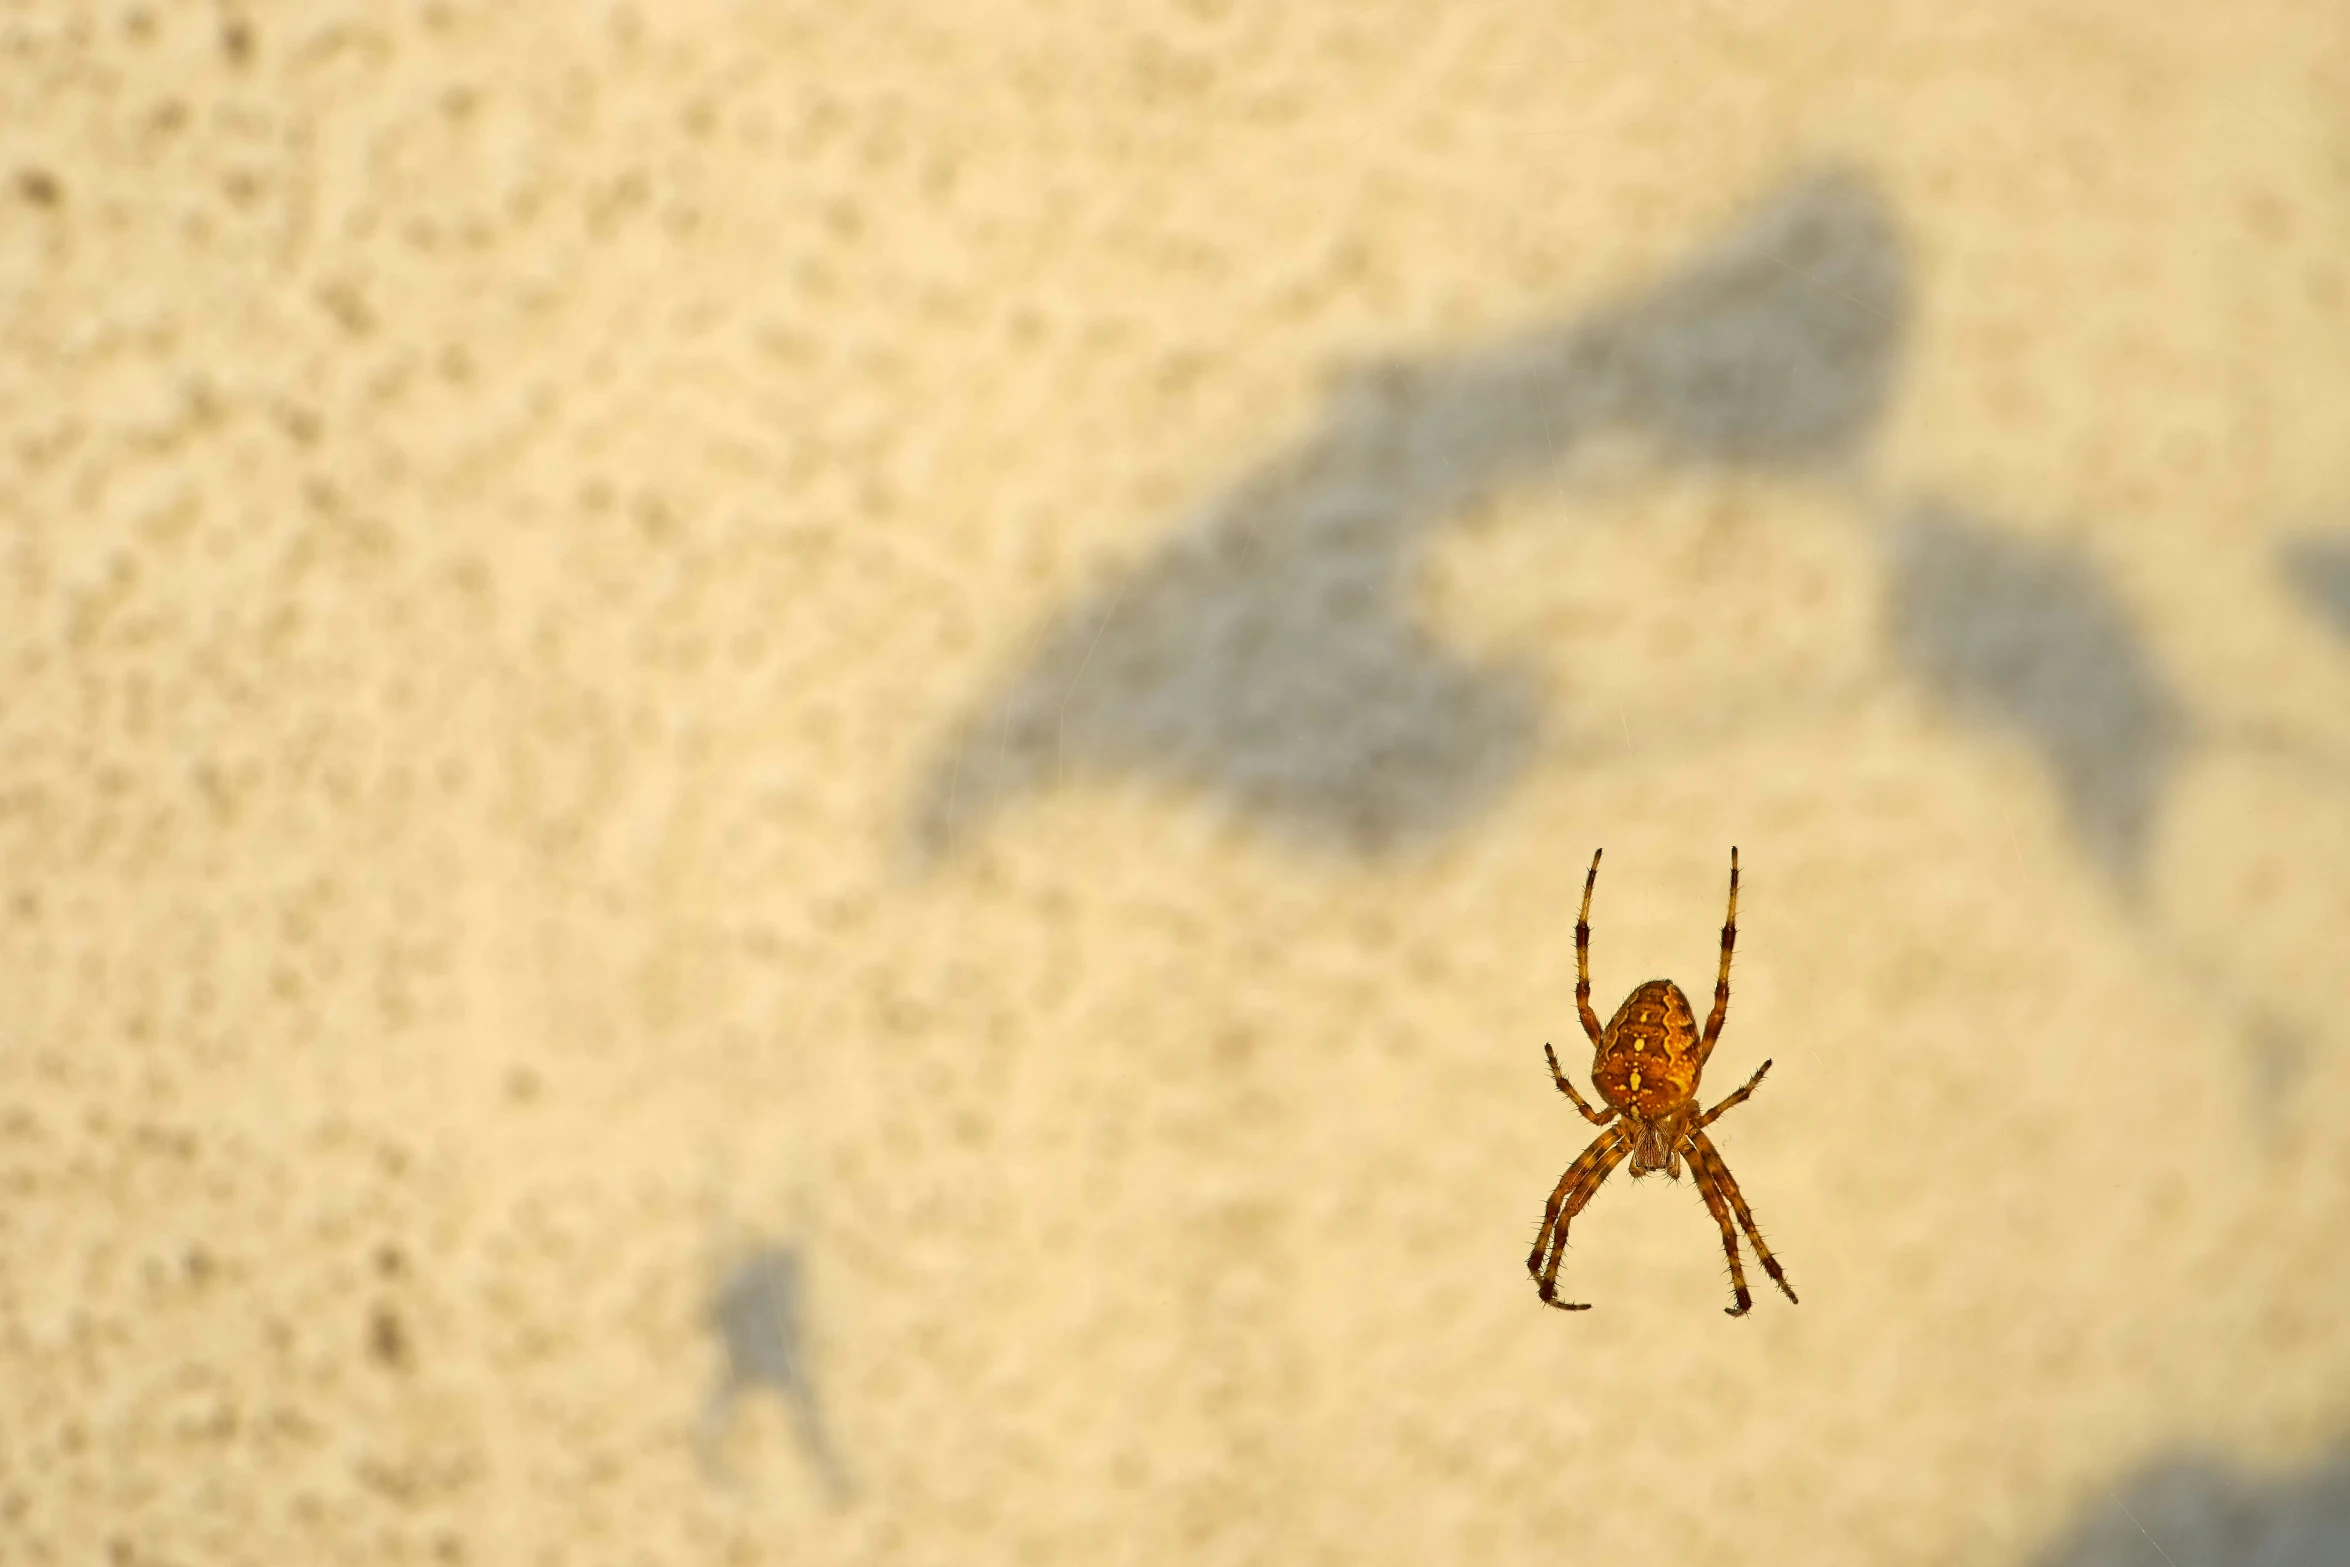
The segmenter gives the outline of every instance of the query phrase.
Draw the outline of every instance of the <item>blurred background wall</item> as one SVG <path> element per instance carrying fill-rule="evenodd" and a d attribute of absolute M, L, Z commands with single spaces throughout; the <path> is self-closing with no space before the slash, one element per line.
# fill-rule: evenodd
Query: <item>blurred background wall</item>
<path fill-rule="evenodd" d="M 2350 360 L 2350 13 L 2335 5 L 1527 5 L 152 4 L 11 6 L 0 50 L 0 1551 L 23 1562 L 1278 1562 L 2333 1563 L 2350 1548 Z M 1746 868 L 1739 964 L 1713 1095 L 1773 1058 L 1770 1082 L 1716 1130 L 1800 1294 L 1731 1322 L 1717 1235 L 1689 1186 L 1616 1179 L 1574 1226 L 1566 1317 L 1540 1308 L 1521 1262 L 1547 1192 L 1590 1133 L 1547 1080 L 1545 1040 L 1589 1083 L 1572 1000 L 1574 899 L 1595 846 L 1598 1004 L 1657 974 L 1705 991 L 1731 843 Z"/>

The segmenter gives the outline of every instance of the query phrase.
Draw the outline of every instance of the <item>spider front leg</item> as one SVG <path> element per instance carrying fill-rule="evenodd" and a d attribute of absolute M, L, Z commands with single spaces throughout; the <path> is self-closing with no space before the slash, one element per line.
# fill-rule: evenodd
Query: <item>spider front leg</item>
<path fill-rule="evenodd" d="M 1617 1109 L 1611 1105 L 1603 1112 L 1594 1110 L 1563 1073 L 1551 1045 L 1545 1042 L 1545 1053 L 1556 1085 L 1565 1096 L 1569 1097 L 1584 1118 L 1596 1125 L 1605 1125 L 1617 1116 Z"/>
<path fill-rule="evenodd" d="M 1603 1029 L 1590 1004 L 1591 991 L 1588 956 L 1589 938 L 1589 915 L 1597 872 L 1603 850 L 1596 849 L 1587 876 L 1577 924 L 1575 929 L 1577 966 L 1576 1001 L 1581 1022 L 1595 1048 L 1605 1043 Z"/>
<path fill-rule="evenodd" d="M 1621 1124 L 1604 1131 L 1568 1168 L 1548 1202 L 1544 1219 L 1528 1261 L 1528 1270 L 1538 1281 L 1540 1299 L 1546 1304 L 1568 1311 L 1589 1310 L 1589 1304 L 1561 1302 L 1556 1295 L 1556 1278 L 1564 1250 L 1567 1227 L 1629 1151 L 1630 1142 Z"/>
<path fill-rule="evenodd" d="M 1736 935 L 1736 920 L 1739 879 L 1738 851 L 1734 845 L 1731 849 L 1731 865 L 1726 919 L 1721 931 L 1720 961 L 1714 1001 L 1703 1031 L 1697 1054 L 1700 1066 L 1710 1055 L 1724 1027 L 1729 996 L 1729 980 Z"/>

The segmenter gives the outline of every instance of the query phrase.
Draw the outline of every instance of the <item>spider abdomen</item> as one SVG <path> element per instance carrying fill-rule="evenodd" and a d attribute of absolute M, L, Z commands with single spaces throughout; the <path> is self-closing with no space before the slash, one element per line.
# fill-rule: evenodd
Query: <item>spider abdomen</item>
<path fill-rule="evenodd" d="M 1608 1103 L 1627 1116 L 1649 1121 L 1669 1113 L 1694 1095 L 1702 1065 L 1695 1017 L 1684 993 L 1671 980 L 1657 979 L 1642 984 L 1627 997 L 1604 1032 L 1592 1069 L 1593 1082 Z"/>

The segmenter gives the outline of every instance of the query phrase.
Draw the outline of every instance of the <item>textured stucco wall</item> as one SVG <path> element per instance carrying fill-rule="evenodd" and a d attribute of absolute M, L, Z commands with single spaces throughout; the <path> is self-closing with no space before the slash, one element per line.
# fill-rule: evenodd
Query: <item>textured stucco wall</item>
<path fill-rule="evenodd" d="M 1072 5 L 15 5 L 0 24 L 0 1559 L 30 1562 L 1705 1562 L 2094 1564 L 2341 1561 L 2350 1540 L 2350 417 L 2350 13 L 2335 5 Z M 1707 986 L 1729 844 L 1747 868 L 1736 995 L 1712 1090 L 1777 1061 L 1721 1141 L 1804 1297 L 1728 1322 L 1717 1237 L 1689 1187 L 1616 1180 L 1574 1228 L 1571 1318 L 1540 1309 L 1520 1261 L 1546 1192 L 1589 1131 L 1546 1081 L 1544 1039 L 1587 1081 L 1572 1010 L 1572 902 L 1595 844 L 1600 1003 L 1655 973 Z"/>

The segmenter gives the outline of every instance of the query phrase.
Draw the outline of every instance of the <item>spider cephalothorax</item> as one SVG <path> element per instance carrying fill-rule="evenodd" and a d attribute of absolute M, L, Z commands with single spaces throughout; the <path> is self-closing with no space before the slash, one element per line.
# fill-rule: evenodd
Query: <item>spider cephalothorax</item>
<path fill-rule="evenodd" d="M 1733 1178 L 1703 1129 L 1752 1093 L 1772 1064 L 1767 1059 L 1742 1088 L 1702 1115 L 1695 1100 L 1700 1076 L 1726 1020 L 1729 974 L 1736 933 L 1738 858 L 1733 847 L 1728 907 L 1713 1005 L 1701 1033 L 1685 994 L 1671 980 L 1653 979 L 1635 988 L 1603 1031 L 1589 1002 L 1589 911 L 1601 854 L 1594 852 L 1576 928 L 1577 1003 L 1582 1025 L 1595 1046 L 1592 1079 L 1609 1109 L 1596 1112 L 1565 1077 L 1549 1044 L 1544 1047 L 1556 1085 L 1589 1121 L 1606 1129 L 1567 1170 L 1551 1197 L 1528 1264 L 1544 1303 L 1569 1311 L 1590 1307 L 1558 1300 L 1555 1285 L 1569 1225 L 1617 1165 L 1628 1156 L 1635 1179 L 1660 1170 L 1677 1181 L 1685 1157 L 1699 1193 L 1718 1224 L 1729 1263 L 1735 1303 L 1727 1314 L 1744 1315 L 1751 1306 L 1737 1242 L 1741 1226 L 1764 1270 L 1792 1302 L 1797 1298 L 1765 1243 Z"/>

